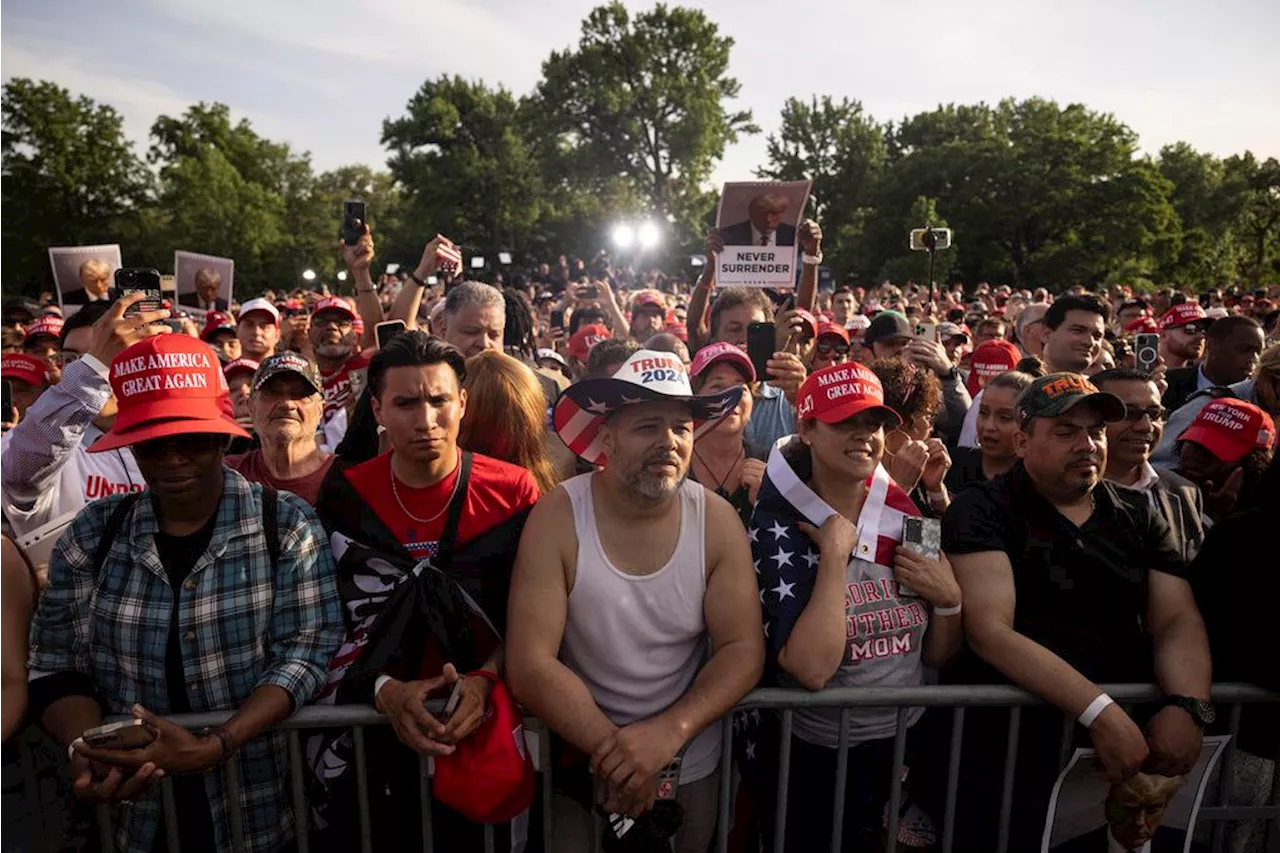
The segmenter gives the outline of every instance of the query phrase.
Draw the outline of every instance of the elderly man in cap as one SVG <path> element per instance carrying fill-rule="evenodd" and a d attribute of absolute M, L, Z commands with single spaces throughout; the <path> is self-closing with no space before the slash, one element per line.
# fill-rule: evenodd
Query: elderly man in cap
<path fill-rule="evenodd" d="M 262 363 L 253 375 L 247 413 L 260 446 L 246 453 L 226 457 L 226 464 L 252 482 L 263 483 L 278 490 L 292 492 L 314 507 L 318 498 L 320 488 L 335 458 L 317 445 L 317 434 L 324 402 L 323 382 L 315 365 L 297 353 L 286 352 L 272 356 Z"/>
<path fill-rule="evenodd" d="M 280 341 L 280 315 L 278 309 L 269 300 L 262 298 L 255 298 L 247 301 L 241 307 L 237 327 L 237 333 L 241 346 L 243 357 L 260 362 L 275 352 Z"/>
<path fill-rule="evenodd" d="M 715 427 L 736 405 L 744 390 L 740 384 L 714 395 L 694 397 L 682 362 L 670 354 L 640 350 L 610 378 L 584 380 L 568 388 L 555 408 L 554 421 L 562 440 L 587 462 L 605 467 L 564 482 L 535 507 L 523 534 L 512 580 L 507 638 L 508 676 L 516 696 L 565 741 L 576 766 L 559 774 L 564 786 L 557 795 L 554 851 L 590 849 L 593 776 L 601 784 L 613 834 L 658 830 L 629 827 L 629 821 L 654 809 L 655 800 L 676 799 L 683 807 L 683 822 L 675 832 L 675 851 L 706 851 L 714 831 L 721 759 L 719 719 L 759 681 L 763 660 L 758 601 L 747 538 L 731 504 L 687 478 L 695 437 Z"/>
<path fill-rule="evenodd" d="M 1186 772 L 1199 756 L 1202 729 L 1214 720 L 1209 698 L 1211 667 L 1206 631 L 1188 582 L 1182 552 L 1164 519 L 1144 494 L 1105 481 L 1108 454 L 1107 425 L 1126 416 L 1125 403 L 1074 373 L 1056 373 L 1037 379 L 1018 398 L 1017 409 L 1021 427 L 1014 440 L 1020 462 L 1010 472 L 959 493 L 944 518 L 943 545 L 963 590 L 968 644 L 989 669 L 971 659 L 973 680 L 1005 678 L 1044 699 L 1061 713 L 1024 711 L 1013 815 L 1013 849 L 1034 849 L 1043 827 L 1049 792 L 1057 772 L 1063 713 L 1078 720 L 1111 779 L 1127 778 L 1145 765 L 1161 772 Z M 1132 717 L 1097 686 L 1102 683 L 1153 681 L 1167 693 L 1143 731 Z M 970 810 L 976 825 L 997 823 L 988 802 Z M 992 849 L 990 844 L 969 839 L 964 849 Z M 975 791 L 984 787 L 976 776 L 961 785 Z M 1007 717 L 1001 715 L 995 726 L 1007 730 Z"/>
<path fill-rule="evenodd" d="M 69 750 L 71 780 L 76 796 L 117 806 L 115 848 L 126 853 L 151 853 L 165 836 L 179 839 L 183 851 L 279 850 L 290 842 L 293 824 L 286 787 L 287 750 L 283 733 L 259 737 L 314 696 L 323 684 L 327 665 L 342 637 L 333 561 L 312 508 L 295 496 L 251 483 L 222 464 L 228 438 L 245 434 L 229 415 L 219 362 L 203 343 L 185 334 L 148 337 L 115 356 L 109 376 L 120 410 L 110 431 L 93 444 L 92 453 L 131 447 L 149 490 L 95 502 L 80 513 L 54 549 L 49 579 L 32 623 L 30 658 L 32 705 L 46 730 Z M 90 744 L 83 735 L 109 715 L 129 715 L 140 722 L 141 741 Z M 226 722 L 194 733 L 159 716 L 187 712 L 233 712 Z M 172 776 L 178 826 L 166 825 L 156 779 Z M 238 797 L 244 838 L 231 838 L 231 797 Z M 238 785 L 232 788 L 220 767 L 234 756 Z"/>

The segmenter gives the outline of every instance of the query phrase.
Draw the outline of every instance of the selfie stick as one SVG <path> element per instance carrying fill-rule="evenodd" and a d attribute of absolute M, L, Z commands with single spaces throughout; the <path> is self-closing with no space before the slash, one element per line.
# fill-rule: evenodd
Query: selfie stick
<path fill-rule="evenodd" d="M 931 298 L 933 293 L 934 281 L 934 263 L 936 248 L 937 236 L 931 224 L 927 224 L 922 235 L 922 240 L 926 248 L 928 255 L 928 279 Z"/>

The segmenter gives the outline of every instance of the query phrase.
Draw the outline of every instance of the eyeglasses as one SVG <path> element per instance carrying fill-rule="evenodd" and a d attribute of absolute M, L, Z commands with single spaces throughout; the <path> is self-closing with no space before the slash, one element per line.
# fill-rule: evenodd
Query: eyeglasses
<path fill-rule="evenodd" d="M 1123 420 L 1135 423 L 1141 421 L 1143 417 L 1147 417 L 1153 423 L 1163 422 L 1169 412 L 1162 407 L 1154 407 L 1141 409 L 1132 407 L 1126 407 L 1126 412 Z"/>
<path fill-rule="evenodd" d="M 1178 328 L 1184 333 L 1193 336 L 1204 334 L 1207 332 L 1207 325 L 1199 322 L 1195 322 L 1185 324 Z"/>
<path fill-rule="evenodd" d="M 842 343 L 819 341 L 816 346 L 817 352 L 823 356 L 838 355 L 843 356 L 848 354 L 851 348 L 849 345 Z"/>
<path fill-rule="evenodd" d="M 329 316 L 322 318 L 313 318 L 313 320 L 318 327 L 322 327 L 330 325 L 336 325 L 340 329 L 348 329 L 352 328 L 354 324 L 353 320 L 344 315 L 338 315 L 336 316 Z"/>

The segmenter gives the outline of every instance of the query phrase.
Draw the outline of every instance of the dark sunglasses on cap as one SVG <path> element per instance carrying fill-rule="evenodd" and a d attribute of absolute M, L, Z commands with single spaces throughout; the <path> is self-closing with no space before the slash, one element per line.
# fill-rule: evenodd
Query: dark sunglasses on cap
<path fill-rule="evenodd" d="M 1144 416 L 1149 418 L 1152 423 L 1155 423 L 1164 421 L 1168 413 L 1166 409 L 1162 407 L 1141 408 L 1131 407 L 1126 407 L 1126 412 L 1123 420 L 1130 422 L 1139 422 Z"/>

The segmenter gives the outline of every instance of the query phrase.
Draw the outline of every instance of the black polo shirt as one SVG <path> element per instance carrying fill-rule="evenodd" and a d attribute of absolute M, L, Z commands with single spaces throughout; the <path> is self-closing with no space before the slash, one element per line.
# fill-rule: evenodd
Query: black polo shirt
<path fill-rule="evenodd" d="M 1184 577 L 1187 570 L 1166 521 L 1152 509 L 1146 494 L 1104 481 L 1094 488 L 1095 512 L 1078 528 L 1037 491 L 1021 462 L 1007 474 L 972 486 L 956 496 L 943 521 L 943 547 L 951 555 L 1003 550 L 1012 566 L 1016 598 L 1014 629 L 1054 652 L 1095 682 L 1147 682 L 1154 678 L 1151 640 L 1145 629 L 1148 572 L 1159 571 Z"/>
<path fill-rule="evenodd" d="M 975 485 L 988 482 L 982 466 L 982 454 L 980 449 L 968 447 L 959 447 L 951 451 L 952 465 L 946 474 L 945 483 L 947 488 L 952 497 Z"/>

